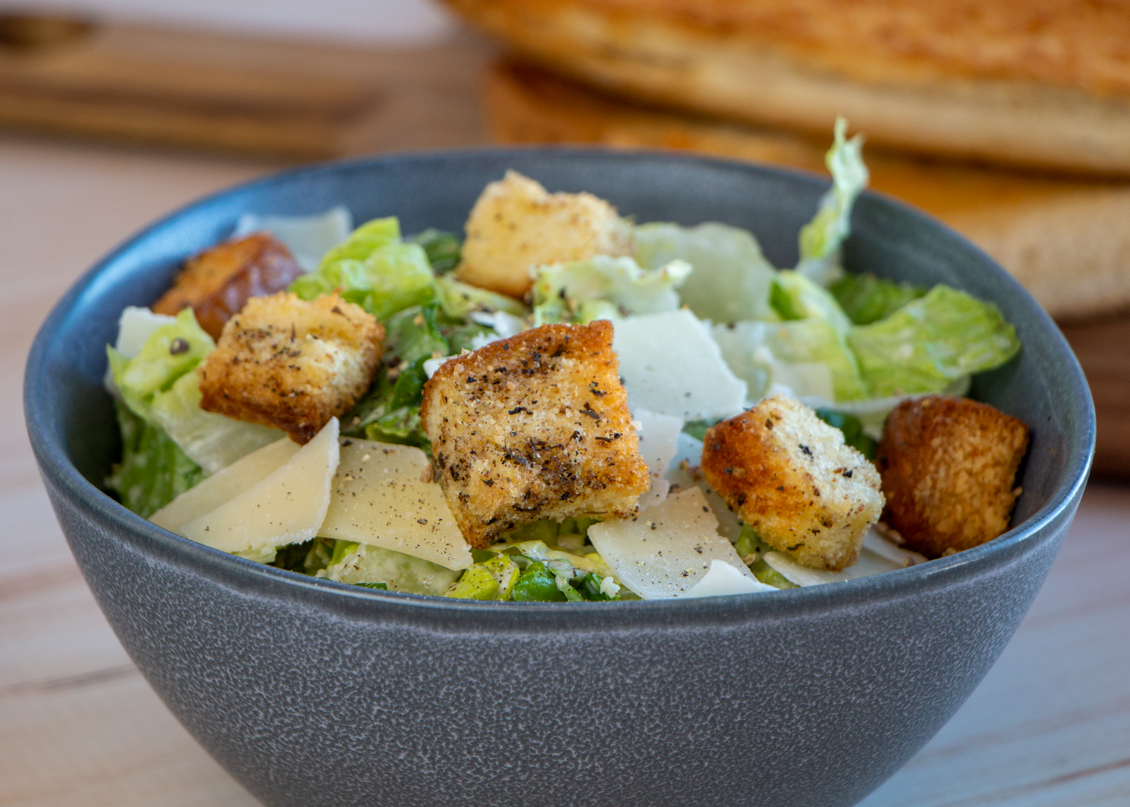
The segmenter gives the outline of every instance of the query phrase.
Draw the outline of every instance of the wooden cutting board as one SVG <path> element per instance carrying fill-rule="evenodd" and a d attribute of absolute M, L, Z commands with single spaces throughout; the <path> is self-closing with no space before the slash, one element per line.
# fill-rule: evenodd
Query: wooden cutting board
<path fill-rule="evenodd" d="M 478 87 L 481 70 L 490 48 L 470 35 L 428 46 L 374 48 L 250 37 L 152 26 L 95 23 L 75 18 L 0 14 L 0 126 L 130 142 L 225 150 L 306 160 L 363 153 L 378 150 L 449 147 L 484 142 Z"/>

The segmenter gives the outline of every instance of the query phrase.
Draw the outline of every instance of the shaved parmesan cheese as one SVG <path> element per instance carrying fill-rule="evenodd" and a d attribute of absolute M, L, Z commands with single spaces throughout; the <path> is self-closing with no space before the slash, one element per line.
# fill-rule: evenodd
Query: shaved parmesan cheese
<path fill-rule="evenodd" d="M 181 534 L 190 539 L 227 552 L 237 552 L 267 546 L 279 546 L 311 540 L 317 534 L 329 506 L 331 483 L 339 461 L 338 420 L 334 417 L 315 438 L 296 452 L 286 464 L 215 510 L 185 525 Z"/>
<path fill-rule="evenodd" d="M 764 559 L 768 565 L 791 582 L 801 587 L 839 582 L 870 576 L 903 567 L 903 565 L 894 563 L 879 555 L 865 548 L 861 551 L 859 560 L 852 566 L 840 572 L 812 569 L 802 565 L 785 553 L 772 551 L 765 554 Z"/>
<path fill-rule="evenodd" d="M 678 450 L 678 442 L 684 421 L 680 418 L 650 412 L 646 410 L 635 410 L 632 415 L 639 423 L 639 453 L 647 464 L 652 484 L 650 489 L 639 497 L 639 506 L 641 510 L 653 505 L 661 503 L 667 496 L 671 484 L 665 475 L 671 462 Z"/>
<path fill-rule="evenodd" d="M 590 540 L 622 584 L 645 600 L 685 596 L 706 574 L 714 559 L 730 564 L 740 573 L 753 578 L 728 540 L 717 533 L 718 523 L 699 488 L 693 487 L 671 495 L 661 504 L 650 507 L 631 520 L 610 520 L 591 526 L 588 533 Z"/>
<path fill-rule="evenodd" d="M 140 352 L 142 347 L 157 328 L 174 323 L 177 319 L 172 316 L 157 314 L 147 307 L 128 306 L 123 311 L 119 321 L 119 334 L 114 348 L 126 358 L 135 358 Z"/>
<path fill-rule="evenodd" d="M 684 490 L 694 487 L 700 488 L 719 523 L 719 532 L 732 543 L 736 542 L 740 537 L 742 525 L 737 515 L 727 507 L 724 501 L 709 485 L 700 469 L 703 443 L 689 434 L 681 433 L 678 437 L 678 450 L 667 472 L 667 478 L 671 484 Z"/>
<path fill-rule="evenodd" d="M 239 218 L 232 238 L 241 238 L 254 232 L 267 231 L 285 244 L 301 267 L 308 272 L 316 269 L 321 259 L 328 250 L 345 240 L 353 228 L 353 218 L 348 208 L 338 205 L 320 214 L 303 216 L 265 215 L 246 213 Z"/>
<path fill-rule="evenodd" d="M 283 466 L 299 451 L 300 447 L 288 438 L 284 438 L 244 456 L 201 482 L 178 497 L 150 517 L 150 521 L 170 531 L 179 533 L 186 524 L 217 509 L 252 487 Z"/>
<path fill-rule="evenodd" d="M 730 595 L 761 591 L 777 591 L 774 587 L 762 583 L 749 575 L 743 575 L 739 570 L 729 563 L 719 560 L 712 560 L 708 571 L 685 596 L 689 598 Z"/>
<path fill-rule="evenodd" d="M 632 410 L 645 409 L 655 413 L 686 419 L 717 418 L 730 416 L 742 410 L 747 394 L 747 384 L 735 376 L 724 361 L 708 327 L 685 308 L 676 311 L 629 317 L 616 322 L 613 346 L 621 361 L 619 370 L 629 397 L 629 405 Z"/>
<path fill-rule="evenodd" d="M 473 564 L 470 548 L 459 529 L 439 485 L 432 481 L 432 467 L 425 453 L 418 448 L 355 439 L 342 441 L 341 459 L 334 481 L 330 505 L 319 533 L 322 537 L 342 539 L 396 551 L 452 569 L 466 569 Z"/>
<path fill-rule="evenodd" d="M 925 562 L 927 558 L 922 554 L 905 549 L 886 537 L 877 529 L 873 526 L 864 534 L 863 547 L 896 565 L 899 569 Z"/>

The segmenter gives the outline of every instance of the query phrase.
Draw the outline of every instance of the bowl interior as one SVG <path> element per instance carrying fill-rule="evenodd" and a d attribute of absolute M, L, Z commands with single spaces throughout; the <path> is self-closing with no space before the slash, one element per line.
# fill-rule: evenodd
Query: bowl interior
<path fill-rule="evenodd" d="M 118 316 L 126 305 L 149 305 L 163 292 L 185 257 L 229 235 L 242 213 L 312 214 L 341 203 L 349 207 L 358 223 L 378 216 L 397 215 L 406 234 L 432 227 L 460 232 L 471 206 L 485 184 L 512 168 L 538 179 L 551 190 L 588 191 L 605 198 L 637 221 L 673 221 L 687 225 L 714 220 L 753 230 L 771 263 L 784 268 L 796 263 L 798 230 L 813 214 L 828 183 L 820 177 L 795 172 L 689 157 L 558 149 L 472 151 L 345 162 L 297 170 L 229 190 L 182 209 L 135 237 L 84 276 L 53 311 L 35 342 L 24 383 L 29 432 L 41 458 L 99 488 L 120 449 L 110 399 L 101 386 L 106 366 L 105 345 L 116 338 Z M 1004 367 L 977 377 L 970 394 L 1024 420 L 1032 430 L 1031 449 L 1021 472 L 1023 490 L 1013 518 L 1016 526 L 1041 513 L 1046 516 L 1069 500 L 1085 478 L 1093 449 L 1094 421 L 1089 393 L 1077 362 L 1056 327 L 1021 287 L 975 247 L 934 221 L 880 195 L 866 194 L 856 206 L 852 235 L 845 248 L 846 267 L 925 285 L 945 283 L 996 303 L 1016 327 L 1023 347 L 1020 356 Z"/>

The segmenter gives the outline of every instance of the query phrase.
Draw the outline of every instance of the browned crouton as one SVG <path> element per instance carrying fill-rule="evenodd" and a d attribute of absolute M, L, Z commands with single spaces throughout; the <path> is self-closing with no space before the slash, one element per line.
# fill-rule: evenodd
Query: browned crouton
<path fill-rule="evenodd" d="M 461 530 L 473 547 L 486 547 L 496 536 L 521 524 L 548 518 L 561 519 L 586 515 L 631 515 L 639 495 L 650 488 L 648 469 L 638 450 L 638 437 L 631 422 L 626 393 L 618 378 L 618 359 L 612 349 L 613 325 L 606 320 L 584 325 L 545 325 L 445 362 L 425 386 L 421 416 L 424 431 L 430 439 L 445 494 Z"/>
<path fill-rule="evenodd" d="M 1023 422 L 989 405 L 963 398 L 933 396 L 901 403 L 887 418 L 883 438 L 877 449 L 877 461 L 887 502 L 884 520 L 901 534 L 909 548 L 931 557 L 975 547 L 1005 532 L 1020 488 L 1014 487 L 1016 471 L 1028 447 L 1028 429 Z"/>
<path fill-rule="evenodd" d="M 466 224 L 466 237 L 457 274 L 461 281 L 519 298 L 534 284 L 528 272 L 531 266 L 588 259 L 597 255 L 631 255 L 631 234 L 611 204 L 588 193 L 549 193 L 538 182 L 509 170 L 504 179 L 488 185 L 478 199 Z"/>
<path fill-rule="evenodd" d="M 251 298 L 240 312 L 227 322 L 216 347 L 198 367 L 203 409 L 242 420 L 282 428 L 300 445 L 310 441 L 331 418 L 345 413 L 368 388 L 379 365 L 384 339 L 384 327 L 362 308 L 331 295 L 307 302 L 290 293 L 279 293 L 271 296 Z"/>
<path fill-rule="evenodd" d="M 303 272 L 284 243 L 265 233 L 256 233 L 240 239 L 223 242 L 189 259 L 169 290 L 153 305 L 153 312 L 174 315 L 184 308 L 191 306 L 201 327 L 215 339 L 219 338 L 225 323 L 242 308 L 250 297 L 269 295 L 287 288 Z"/>
<path fill-rule="evenodd" d="M 812 568 L 840 571 L 856 563 L 866 530 L 879 518 L 883 505 L 879 474 L 861 453 L 844 443 L 842 432 L 822 422 L 811 409 L 788 397 L 777 395 L 740 415 L 713 426 L 705 435 L 701 467 L 709 484 L 759 537 L 773 548 L 790 554 L 799 562 Z"/>

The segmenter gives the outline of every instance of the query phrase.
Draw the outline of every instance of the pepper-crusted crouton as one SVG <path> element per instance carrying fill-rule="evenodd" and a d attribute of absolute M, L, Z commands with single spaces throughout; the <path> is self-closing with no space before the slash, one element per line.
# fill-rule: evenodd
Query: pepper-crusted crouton
<path fill-rule="evenodd" d="M 789 553 L 799 562 L 812 568 L 840 571 L 856 563 L 866 530 L 879 519 L 884 503 L 878 471 L 860 452 L 844 443 L 842 432 L 820 420 L 811 409 L 788 397 L 777 395 L 740 415 L 717 424 L 705 433 L 701 468 L 709 484 L 760 538 L 775 549 Z"/>
<path fill-rule="evenodd" d="M 586 515 L 628 516 L 635 511 L 638 496 L 650 488 L 649 469 L 640 455 L 625 392 L 618 378 L 618 360 L 612 349 L 613 325 L 606 320 L 584 325 L 546 325 L 491 344 L 443 363 L 425 387 L 421 414 L 423 429 L 431 442 L 441 485 L 463 534 L 474 547 L 486 547 L 496 536 L 521 524 L 548 518 L 561 519 Z"/>
<path fill-rule="evenodd" d="M 217 345 L 197 369 L 203 409 L 246 421 L 282 428 L 297 443 L 304 444 L 314 437 L 329 420 L 346 412 L 368 388 L 380 363 L 385 328 L 362 308 L 331 295 L 307 302 L 288 292 L 250 299 L 241 311 L 226 323 Z"/>
<path fill-rule="evenodd" d="M 588 259 L 597 255 L 625 256 L 631 254 L 631 236 L 614 207 L 604 200 L 587 193 L 548 193 L 540 183 L 509 170 L 504 179 L 488 184 L 474 206 L 465 227 L 466 235 L 457 276 L 462 281 L 517 298 L 523 297 L 533 284 L 529 271 L 531 266 Z"/>
<path fill-rule="evenodd" d="M 153 312 L 174 315 L 184 308 L 191 306 L 201 327 L 215 339 L 219 339 L 225 323 L 252 297 L 269 295 L 286 289 L 303 271 L 284 243 L 265 233 L 255 233 L 240 239 L 225 241 L 188 259 L 171 288 L 153 305 Z"/>
<path fill-rule="evenodd" d="M 909 548 L 931 557 L 975 547 L 1005 532 L 1020 488 L 1014 486 L 1016 473 L 1028 446 L 1028 428 L 1023 422 L 987 404 L 963 398 L 932 396 L 901 403 L 888 417 L 877 453 L 877 461 L 887 502 L 884 520 L 900 533 Z"/>

